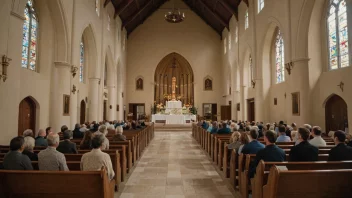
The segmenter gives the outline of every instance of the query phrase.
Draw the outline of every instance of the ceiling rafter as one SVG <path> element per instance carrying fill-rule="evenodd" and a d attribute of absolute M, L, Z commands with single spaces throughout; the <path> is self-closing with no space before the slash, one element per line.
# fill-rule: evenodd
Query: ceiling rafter
<path fill-rule="evenodd" d="M 133 0 L 128 0 L 124 1 L 126 3 L 123 3 L 120 7 L 119 5 L 116 9 L 115 7 L 115 13 L 114 18 L 115 18 L 119 15 L 133 2 L 135 1 Z"/>
<path fill-rule="evenodd" d="M 130 17 L 123 23 L 122 28 L 126 27 L 129 23 L 133 21 L 136 17 L 140 15 L 141 13 L 142 12 L 151 4 L 154 2 L 150 0 L 150 1 L 147 2 L 143 7 L 144 8 L 139 9 L 139 11 Z"/>
<path fill-rule="evenodd" d="M 104 8 L 112 1 L 110 0 L 105 0 L 104 4 Z"/>
<path fill-rule="evenodd" d="M 238 22 L 238 9 L 234 9 L 224 0 L 218 0 L 225 8 L 227 10 L 233 15 L 236 17 L 236 18 Z"/>
<path fill-rule="evenodd" d="M 229 24 L 222 19 L 217 13 L 213 12 L 213 11 L 206 3 L 205 4 L 203 0 L 199 0 L 199 1 L 202 5 L 204 9 L 205 8 L 218 20 L 221 24 L 222 25 L 228 29 L 229 29 Z"/>

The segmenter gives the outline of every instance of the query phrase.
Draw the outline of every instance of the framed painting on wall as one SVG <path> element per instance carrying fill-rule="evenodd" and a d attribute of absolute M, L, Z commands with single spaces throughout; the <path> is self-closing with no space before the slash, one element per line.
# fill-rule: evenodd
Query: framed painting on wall
<path fill-rule="evenodd" d="M 70 114 L 70 95 L 65 95 L 64 93 L 63 98 L 63 115 L 65 116 L 69 116 Z"/>
<path fill-rule="evenodd" d="M 208 91 L 212 91 L 213 90 L 212 87 L 212 80 L 208 78 L 204 81 L 204 90 Z"/>
<path fill-rule="evenodd" d="M 298 92 L 294 92 L 296 93 L 292 93 L 292 115 L 294 115 L 299 116 L 300 114 L 300 93 Z"/>
<path fill-rule="evenodd" d="M 136 90 L 141 90 L 142 92 L 143 88 L 143 79 L 142 78 L 138 78 L 136 82 Z"/>

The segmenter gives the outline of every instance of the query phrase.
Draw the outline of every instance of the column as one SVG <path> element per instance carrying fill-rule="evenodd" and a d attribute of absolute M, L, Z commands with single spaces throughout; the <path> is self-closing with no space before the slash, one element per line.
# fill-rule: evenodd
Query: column
<path fill-rule="evenodd" d="M 89 78 L 89 91 L 88 104 L 89 108 L 88 121 L 92 122 L 93 121 L 99 121 L 98 117 L 99 115 L 98 109 L 99 101 L 99 83 L 100 79 L 98 78 Z"/>
<path fill-rule="evenodd" d="M 116 96 L 117 96 L 116 91 L 116 86 L 112 85 L 108 85 L 110 86 L 107 86 L 108 92 L 108 111 L 107 119 L 110 121 L 117 120 L 116 111 L 117 106 L 116 108 L 117 103 Z M 111 109 L 110 107 L 111 105 Z"/>
<path fill-rule="evenodd" d="M 62 125 L 67 125 L 70 129 L 71 125 L 70 115 L 73 115 L 73 109 L 74 108 L 70 107 L 70 114 L 68 115 L 64 115 L 63 108 L 64 102 L 63 97 L 64 99 L 64 95 L 70 95 L 70 86 L 71 74 L 70 72 L 71 64 L 70 64 L 66 62 L 54 62 L 55 65 L 54 70 L 54 78 L 53 76 L 54 82 L 52 96 L 51 109 L 50 114 L 51 118 L 50 123 L 51 127 L 53 127 L 53 131 L 58 132 L 60 131 Z M 72 101 L 72 99 L 69 100 Z M 70 104 L 71 106 L 71 101 Z"/>

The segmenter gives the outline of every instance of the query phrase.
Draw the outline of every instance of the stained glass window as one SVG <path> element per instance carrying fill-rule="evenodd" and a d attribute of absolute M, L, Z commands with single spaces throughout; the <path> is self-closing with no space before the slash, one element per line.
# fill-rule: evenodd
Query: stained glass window
<path fill-rule="evenodd" d="M 278 30 L 278 34 L 277 34 L 275 46 L 276 50 L 276 82 L 279 83 L 283 82 L 285 81 L 284 68 L 284 43 L 282 35 L 280 30 Z"/>
<path fill-rule="evenodd" d="M 95 10 L 98 16 L 100 15 L 100 0 L 95 0 Z"/>
<path fill-rule="evenodd" d="M 264 7 L 264 0 L 258 0 L 258 14 Z"/>
<path fill-rule="evenodd" d="M 84 82 L 84 47 L 83 38 L 80 43 L 80 62 L 79 75 L 80 73 L 79 77 L 80 82 Z"/>
<path fill-rule="evenodd" d="M 237 44 L 238 40 L 238 26 L 236 26 L 235 35 L 235 41 Z"/>
<path fill-rule="evenodd" d="M 327 20 L 328 34 L 329 58 L 329 65 L 331 70 L 335 69 L 349 66 L 350 62 L 349 51 L 348 32 L 348 28 L 346 8 L 346 0 L 332 0 L 330 6 Z"/>
<path fill-rule="evenodd" d="M 34 7 L 34 3 L 33 0 L 28 0 L 25 8 L 24 13 L 25 20 L 23 26 L 23 31 L 22 52 L 22 64 L 21 64 L 23 68 L 27 68 L 34 71 L 36 70 L 37 50 L 38 28 L 38 18 Z"/>
<path fill-rule="evenodd" d="M 248 16 L 248 10 L 247 8 L 245 15 L 245 28 L 246 30 L 249 26 L 249 22 L 248 19 L 249 21 Z"/>

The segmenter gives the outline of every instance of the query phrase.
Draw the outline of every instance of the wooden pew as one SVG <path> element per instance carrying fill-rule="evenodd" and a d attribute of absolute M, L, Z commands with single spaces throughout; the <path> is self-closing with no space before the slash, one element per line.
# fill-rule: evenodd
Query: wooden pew
<path fill-rule="evenodd" d="M 350 185 L 352 182 L 352 170 L 341 169 L 335 170 L 287 170 L 289 171 L 280 170 L 274 165 L 270 170 L 268 182 L 263 188 L 263 198 L 275 198 L 279 197 L 292 198 L 302 197 L 317 198 L 341 198 L 350 197 L 352 190 Z M 329 182 L 327 187 L 327 181 Z M 310 185 L 314 183 L 314 186 Z"/>
<path fill-rule="evenodd" d="M 342 161 L 336 162 L 338 161 L 330 162 L 323 161 L 311 162 L 265 162 L 261 160 L 258 165 L 256 169 L 256 173 L 254 177 L 251 181 L 252 187 L 252 197 L 255 198 L 262 198 L 263 196 L 263 192 L 262 190 L 264 185 L 266 185 L 270 168 L 275 165 L 278 166 L 284 166 L 289 170 L 322 170 L 345 169 L 352 169 L 352 161 Z"/>
<path fill-rule="evenodd" d="M 104 168 L 100 171 L 27 171 L 18 171 L 0 170 L 0 197 L 25 198 L 51 197 L 60 198 L 78 198 L 76 197 L 93 198 L 99 197 L 104 198 L 114 198 L 114 181 L 109 181 L 108 177 Z"/>
<path fill-rule="evenodd" d="M 242 198 L 247 198 L 248 196 L 248 191 L 252 189 L 252 186 L 249 185 L 249 170 L 250 164 L 253 160 L 254 161 L 256 155 L 250 154 L 252 155 L 244 155 L 242 153 L 239 158 L 239 164 L 243 165 L 241 166 L 243 167 L 239 168 L 239 185 L 240 193 Z M 327 161 L 328 157 L 328 154 L 319 154 L 318 157 L 318 161 Z M 286 160 L 290 161 L 289 157 L 289 155 L 287 152 L 286 154 Z M 242 158 L 241 156 L 242 154 L 243 156 Z"/>

